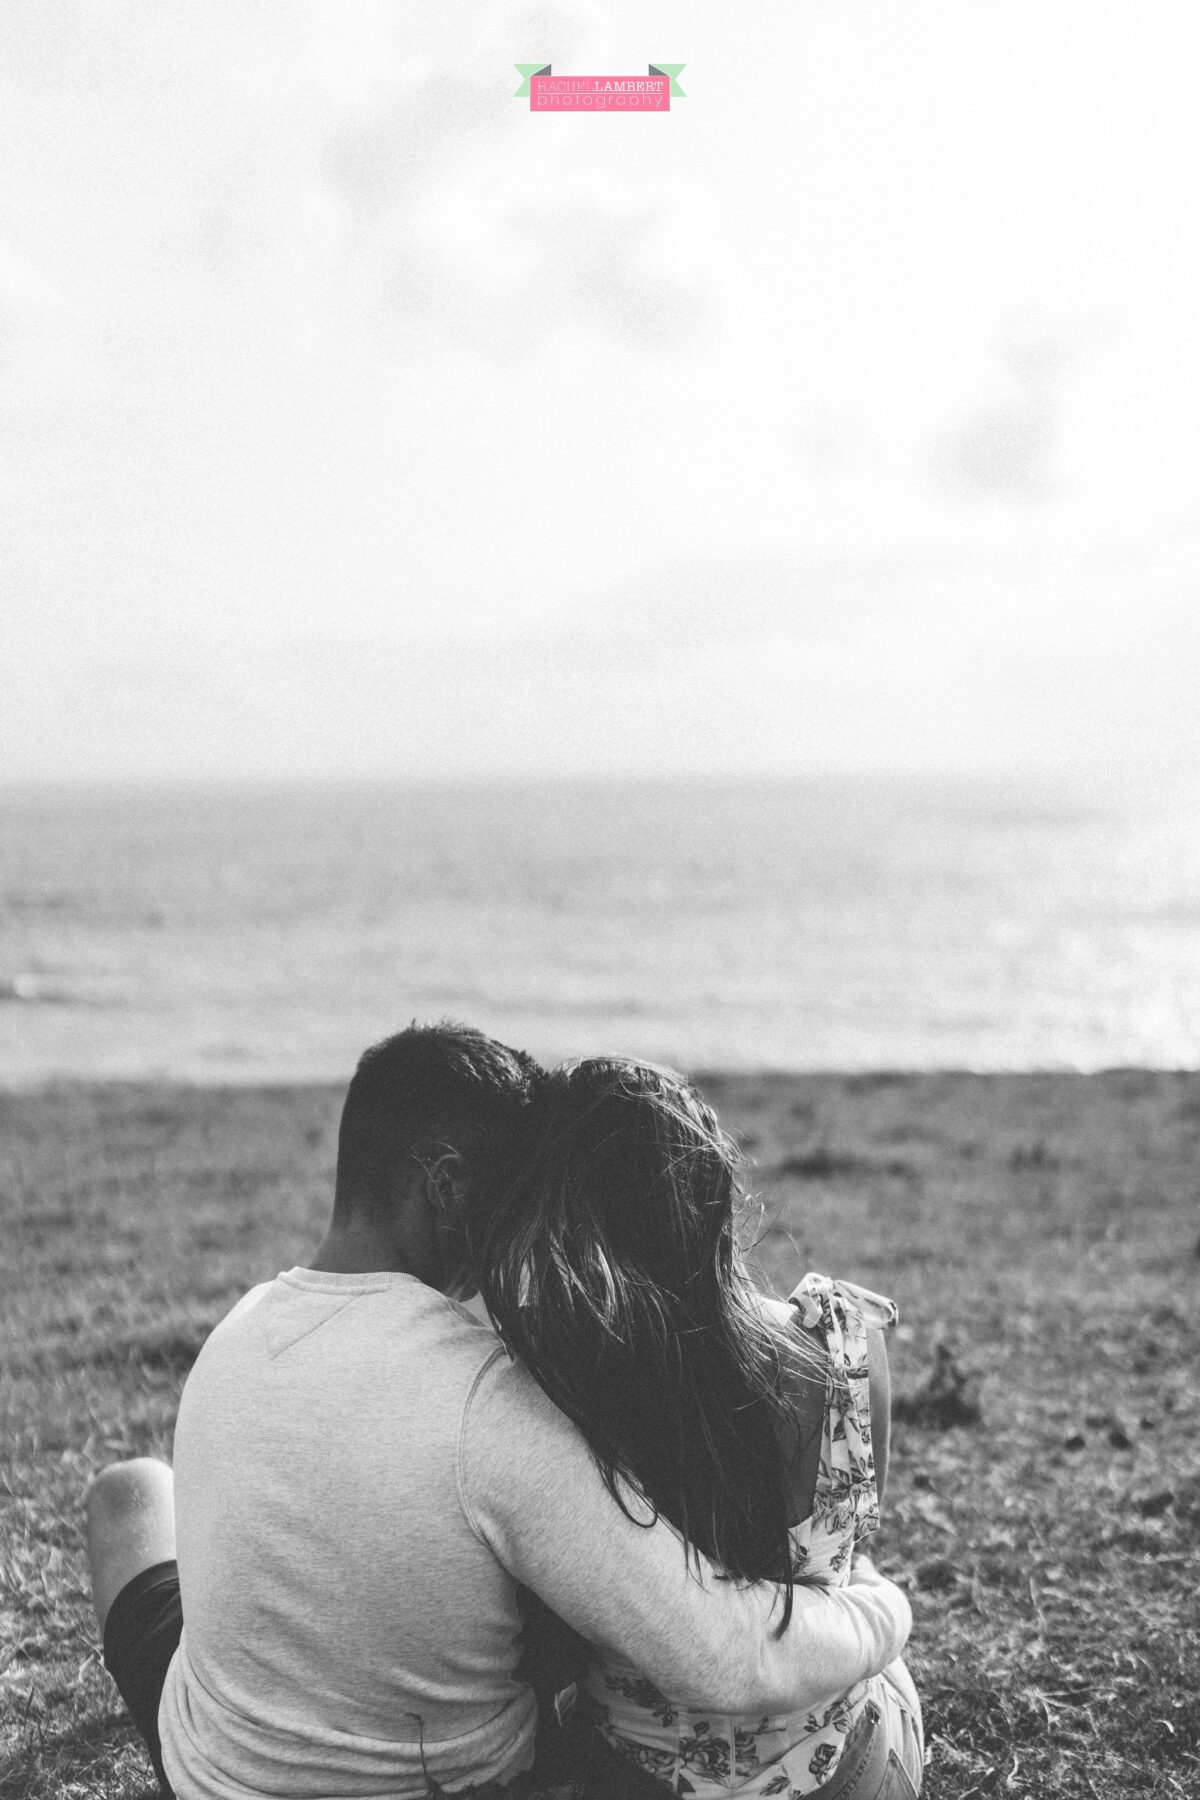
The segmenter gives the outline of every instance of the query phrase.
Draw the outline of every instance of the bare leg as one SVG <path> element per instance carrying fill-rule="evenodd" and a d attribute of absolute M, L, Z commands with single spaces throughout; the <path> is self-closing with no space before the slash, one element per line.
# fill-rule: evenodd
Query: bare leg
<path fill-rule="evenodd" d="M 877 1494 L 881 1508 L 884 1500 L 889 1460 L 891 1420 L 891 1382 L 886 1340 L 882 1329 L 868 1328 L 867 1337 L 869 1385 L 869 1407 Z"/>
<path fill-rule="evenodd" d="M 89 1487 L 85 1501 L 88 1552 L 94 1610 L 102 1633 L 111 1605 L 122 1588 L 142 1571 L 175 1557 L 175 1531 L 172 1469 L 165 1463 L 152 1458 L 140 1458 L 109 1466 L 100 1472 Z"/>

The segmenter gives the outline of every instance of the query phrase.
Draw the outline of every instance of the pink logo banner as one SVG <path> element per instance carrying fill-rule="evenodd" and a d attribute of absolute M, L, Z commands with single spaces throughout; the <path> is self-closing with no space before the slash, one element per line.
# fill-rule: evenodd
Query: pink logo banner
<path fill-rule="evenodd" d="M 618 112 L 641 111 L 668 111 L 670 107 L 670 81 L 664 74 L 643 77 L 538 75 L 530 79 L 530 111 L 607 111 Z"/>
<path fill-rule="evenodd" d="M 647 76 L 589 75 L 556 76 L 549 64 L 514 64 L 523 79 L 516 97 L 529 96 L 531 112 L 668 112 L 672 97 L 685 97 L 677 79 L 684 64 L 649 65 Z"/>

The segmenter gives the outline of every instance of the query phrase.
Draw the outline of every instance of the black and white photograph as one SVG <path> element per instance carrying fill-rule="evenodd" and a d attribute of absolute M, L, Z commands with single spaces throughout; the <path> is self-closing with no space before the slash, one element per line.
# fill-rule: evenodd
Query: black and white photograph
<path fill-rule="evenodd" d="M 777 0 L 743 13 L 705 1 L 5 0 L 0 41 L 0 1796 L 21 1800 L 1193 1800 L 1200 1792 L 1200 507 L 1200 20 L 1179 0 Z"/>

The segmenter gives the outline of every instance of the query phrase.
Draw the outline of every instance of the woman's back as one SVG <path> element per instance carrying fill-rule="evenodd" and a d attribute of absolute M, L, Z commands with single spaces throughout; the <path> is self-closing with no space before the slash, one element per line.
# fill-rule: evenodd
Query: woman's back
<path fill-rule="evenodd" d="M 617 1060 L 590 1059 L 549 1076 L 532 1110 L 529 1135 L 511 1167 L 477 1197 L 468 1232 L 485 1303 L 507 1345 L 587 1438 L 616 1499 L 631 1485 L 674 1524 L 688 1544 L 740 1579 L 774 1579 L 786 1585 L 785 1618 L 790 1615 L 790 1500 L 799 1445 L 795 1405 L 783 1388 L 804 1346 L 764 1316 L 762 1299 L 747 1275 L 737 1241 L 734 1213 L 742 1200 L 738 1153 L 694 1088 L 663 1071 Z"/>
<path fill-rule="evenodd" d="M 676 1792 L 703 1800 L 736 1791 L 744 1796 L 812 1793 L 830 1775 L 868 1696 L 866 1683 L 820 1707 L 768 1718 L 695 1712 L 659 1691 L 628 1662 L 610 1652 L 600 1652 L 581 1684 L 582 1703 L 607 1743 Z M 895 1323 L 892 1303 L 853 1285 L 808 1274 L 790 1297 L 791 1322 L 777 1304 L 768 1303 L 781 1335 L 790 1329 L 823 1339 L 825 1351 L 824 1394 L 820 1402 L 819 1454 L 812 1474 L 811 1509 L 790 1529 L 795 1579 L 839 1586 L 848 1581 L 854 1547 L 878 1527 L 879 1510 L 871 1421 L 868 1332 Z M 796 1394 L 801 1417 L 812 1416 L 812 1393 L 802 1372 Z"/>

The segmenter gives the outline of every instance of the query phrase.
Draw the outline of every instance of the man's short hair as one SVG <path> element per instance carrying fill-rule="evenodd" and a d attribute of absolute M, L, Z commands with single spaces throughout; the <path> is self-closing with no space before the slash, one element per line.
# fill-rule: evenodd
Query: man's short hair
<path fill-rule="evenodd" d="M 372 1211 L 387 1208 L 393 1201 L 398 1181 L 406 1180 L 448 1148 L 461 1154 L 468 1167 L 504 1154 L 542 1070 L 534 1058 L 467 1026 L 446 1019 L 431 1025 L 414 1025 L 368 1048 L 361 1057 L 346 1094 L 339 1131 L 336 1195 L 341 1206 Z"/>

